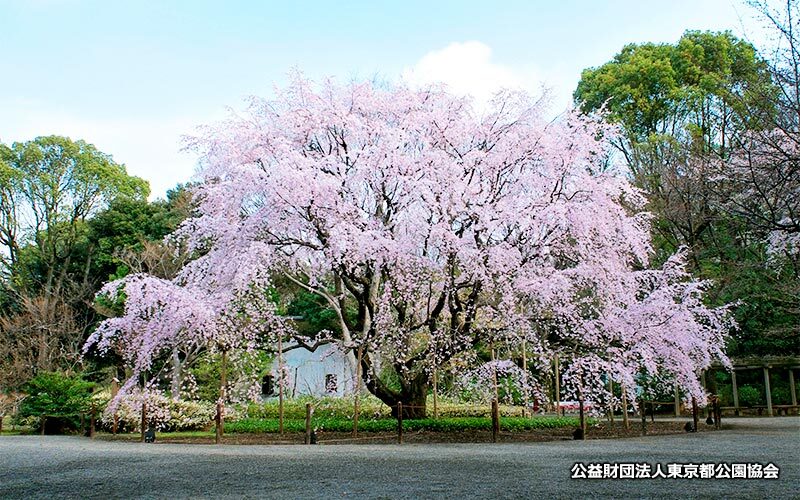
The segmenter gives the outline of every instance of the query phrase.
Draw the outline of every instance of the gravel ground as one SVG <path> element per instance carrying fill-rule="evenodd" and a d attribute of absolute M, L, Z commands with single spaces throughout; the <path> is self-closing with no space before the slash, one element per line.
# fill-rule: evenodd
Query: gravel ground
<path fill-rule="evenodd" d="M 727 429 L 717 432 L 611 440 L 565 441 L 541 443 L 294 446 L 258 446 L 151 444 L 94 441 L 78 437 L 0 436 L 0 498 L 221 498 L 307 498 L 322 497 L 419 498 L 445 497 L 496 498 L 569 497 L 573 498 L 614 497 L 800 498 L 800 417 L 725 419 Z M 571 479 L 570 470 L 575 462 L 660 463 L 666 473 L 666 463 L 773 463 L 781 469 L 779 480 L 658 479 L 596 480 Z"/>

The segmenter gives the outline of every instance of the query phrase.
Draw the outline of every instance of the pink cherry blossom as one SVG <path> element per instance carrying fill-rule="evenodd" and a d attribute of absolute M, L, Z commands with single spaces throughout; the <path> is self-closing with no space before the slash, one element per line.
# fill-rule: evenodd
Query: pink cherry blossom
<path fill-rule="evenodd" d="M 532 363 L 545 368 L 556 353 L 564 360 L 567 391 L 604 391 L 603 377 L 610 375 L 632 391 L 641 373 L 655 374 L 699 396 L 698 370 L 723 357 L 722 341 L 730 325 L 723 310 L 708 310 L 702 303 L 703 284 L 691 281 L 677 256 L 661 270 L 648 270 L 650 216 L 642 211 L 644 196 L 627 181 L 607 145 L 615 130 L 592 118 L 569 112 L 550 123 L 541 117 L 542 104 L 521 93 L 500 93 L 487 111 L 478 112 L 469 100 L 456 97 L 437 87 L 424 90 L 327 81 L 318 86 L 298 76 L 272 100 L 252 98 L 246 112 L 203 130 L 189 145 L 201 155 L 200 183 L 195 190 L 198 212 L 173 234 L 201 256 L 187 265 L 173 283 L 135 275 L 122 282 L 127 296 L 125 316 L 105 321 L 89 342 L 105 349 L 117 341 L 139 372 L 147 369 L 158 351 L 180 341 L 242 342 L 249 328 L 220 328 L 221 318 L 234 318 L 263 330 L 266 322 L 280 329 L 272 311 L 242 305 L 242 292 L 265 286 L 273 275 L 324 298 L 338 318 L 342 346 L 354 361 L 353 350 L 363 347 L 362 372 L 368 389 L 388 404 L 422 408 L 409 414 L 421 416 L 432 365 L 440 366 L 479 347 L 498 344 L 516 348 L 524 341 L 534 356 Z M 388 369 L 398 377 L 400 389 L 388 386 L 378 374 Z M 250 310 L 232 316 L 233 303 Z M 103 293 L 115 293 L 121 284 L 110 284 Z"/>

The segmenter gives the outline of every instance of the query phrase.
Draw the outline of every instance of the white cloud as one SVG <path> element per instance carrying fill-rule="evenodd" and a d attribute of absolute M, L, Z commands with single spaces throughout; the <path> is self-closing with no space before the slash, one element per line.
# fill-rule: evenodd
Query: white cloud
<path fill-rule="evenodd" d="M 428 52 L 413 66 L 404 69 L 401 78 L 411 86 L 421 86 L 436 83 L 444 83 L 450 91 L 460 95 L 471 95 L 479 105 L 488 102 L 497 91 L 503 89 L 523 89 L 535 95 L 541 92 L 542 80 L 535 68 L 513 67 L 498 63 L 492 60 L 492 49 L 483 42 L 471 41 L 467 42 L 455 42 L 442 49 Z"/>

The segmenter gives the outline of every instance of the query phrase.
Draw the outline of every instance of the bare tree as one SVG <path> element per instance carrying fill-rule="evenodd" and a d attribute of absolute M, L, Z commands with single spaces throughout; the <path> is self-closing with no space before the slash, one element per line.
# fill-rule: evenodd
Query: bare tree
<path fill-rule="evenodd" d="M 16 314 L 0 316 L 0 380 L 5 389 L 17 387 L 29 379 L 32 373 L 77 367 L 80 363 L 80 347 L 83 340 L 83 330 L 75 319 L 74 312 L 71 307 L 59 298 L 42 294 L 35 297 L 22 296 L 19 302 L 22 309 Z"/>
<path fill-rule="evenodd" d="M 726 206 L 731 211 L 745 218 L 750 226 L 764 235 L 769 241 L 772 253 L 789 264 L 795 278 L 800 277 L 800 37 L 800 1 L 787 0 L 782 10 L 776 10 L 763 1 L 749 2 L 757 10 L 772 34 L 771 46 L 764 50 L 767 55 L 773 82 L 773 86 L 748 89 L 751 95 L 745 101 L 752 123 L 749 133 L 738 138 L 730 161 L 722 165 L 721 180 L 727 184 L 732 195 L 727 200 Z"/>

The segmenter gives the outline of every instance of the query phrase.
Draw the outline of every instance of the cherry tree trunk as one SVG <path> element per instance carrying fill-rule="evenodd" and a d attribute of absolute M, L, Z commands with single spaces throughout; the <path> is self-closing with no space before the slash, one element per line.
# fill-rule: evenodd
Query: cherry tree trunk
<path fill-rule="evenodd" d="M 180 400 L 181 376 L 182 364 L 180 358 L 180 354 L 177 347 L 173 347 L 171 359 L 172 367 L 170 385 L 171 398 L 176 401 Z"/>
<path fill-rule="evenodd" d="M 417 379 L 413 379 L 406 387 L 405 383 L 397 401 L 402 403 L 402 413 L 404 419 L 423 419 L 427 417 L 426 408 L 427 391 L 428 387 L 427 382 L 422 382 Z M 396 405 L 392 406 L 392 416 L 397 417 Z"/>
<path fill-rule="evenodd" d="M 374 387 L 370 387 L 370 391 L 377 397 L 386 404 L 391 407 L 391 416 L 397 418 L 397 409 L 398 403 L 402 403 L 402 415 L 403 419 L 422 419 L 427 417 L 426 408 L 426 403 L 428 387 L 428 383 L 427 376 L 425 374 L 406 381 L 402 381 L 400 391 L 392 391 L 374 390 Z"/>

